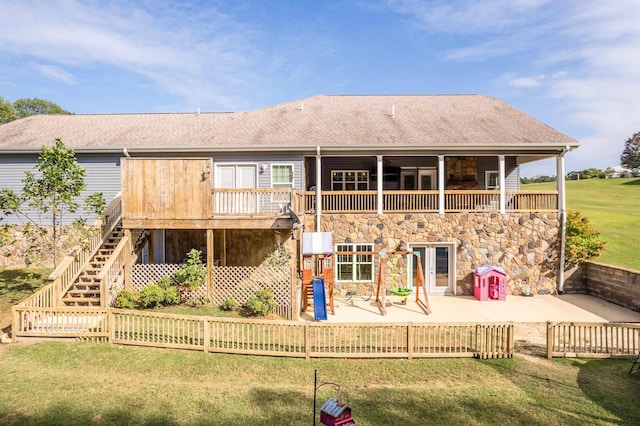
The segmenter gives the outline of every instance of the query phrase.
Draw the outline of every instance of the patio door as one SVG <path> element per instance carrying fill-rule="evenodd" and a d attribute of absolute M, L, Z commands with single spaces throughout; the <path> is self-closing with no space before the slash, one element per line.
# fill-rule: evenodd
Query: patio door
<path fill-rule="evenodd" d="M 215 202 L 215 209 L 216 213 L 256 213 L 257 204 L 256 193 L 250 190 L 256 188 L 257 180 L 257 166 L 254 164 L 225 164 L 221 165 L 216 165 L 216 183 L 215 187 L 221 189 L 233 189 L 237 191 L 232 191 L 216 193 Z"/>
<path fill-rule="evenodd" d="M 454 259 L 455 249 L 454 244 L 410 244 L 410 248 L 415 252 L 421 254 L 419 258 L 414 255 L 410 270 L 412 284 L 415 288 L 417 281 L 417 275 L 418 271 L 417 262 L 420 260 L 428 294 L 433 295 L 455 294 L 455 263 Z"/>

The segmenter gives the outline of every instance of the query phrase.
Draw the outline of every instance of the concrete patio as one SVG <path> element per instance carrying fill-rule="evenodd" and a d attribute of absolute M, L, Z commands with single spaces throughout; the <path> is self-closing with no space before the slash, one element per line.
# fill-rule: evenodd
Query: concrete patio
<path fill-rule="evenodd" d="M 328 321 L 333 322 L 505 322 L 544 322 L 548 321 L 557 322 L 565 321 L 584 322 L 640 322 L 640 312 L 633 311 L 592 296 L 581 294 L 566 294 L 561 296 L 549 295 L 539 295 L 531 297 L 515 296 L 507 296 L 506 301 L 479 301 L 472 296 L 429 296 L 429 304 L 432 312 L 428 316 L 414 300 L 414 296 L 408 296 L 406 305 L 401 305 L 401 298 L 396 296 L 387 296 L 386 305 L 387 315 L 383 316 L 374 301 L 374 296 L 368 303 L 356 296 L 347 302 L 340 298 L 335 298 L 335 315 L 328 314 Z M 306 312 L 301 315 L 302 320 L 313 320 L 313 312 Z"/>
<path fill-rule="evenodd" d="M 431 314 L 427 315 L 419 304 L 414 301 L 415 296 L 409 296 L 405 305 L 401 304 L 401 298 L 396 296 L 388 296 L 386 302 L 387 315 L 383 316 L 374 301 L 375 297 L 366 302 L 356 296 L 347 302 L 340 298 L 335 298 L 335 315 L 328 313 L 328 322 L 431 322 L 435 323 L 454 322 L 515 322 L 515 339 L 541 345 L 545 342 L 546 322 L 640 322 L 640 312 L 633 311 L 592 296 L 581 294 L 566 294 L 561 296 L 549 295 L 537 295 L 532 297 L 516 296 L 507 296 L 506 301 L 480 301 L 471 296 L 429 296 Z M 301 313 L 301 321 L 314 321 L 313 312 Z"/>

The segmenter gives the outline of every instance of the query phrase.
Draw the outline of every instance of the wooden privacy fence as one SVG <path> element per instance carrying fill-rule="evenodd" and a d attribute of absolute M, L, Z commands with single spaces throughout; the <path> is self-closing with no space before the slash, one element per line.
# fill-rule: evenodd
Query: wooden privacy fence
<path fill-rule="evenodd" d="M 14 323 L 13 338 L 35 336 L 100 338 L 114 344 L 200 350 L 208 352 L 312 358 L 435 358 L 452 357 L 511 358 L 514 351 L 514 324 L 429 323 L 327 323 L 216 318 L 113 309 L 79 308 L 27 308 L 15 306 L 13 313 Z"/>
<path fill-rule="evenodd" d="M 569 322 L 555 323 L 547 322 L 547 358 L 559 357 L 604 358 L 618 356 L 636 355 L 640 350 L 640 324 L 636 323 L 579 323 Z"/>

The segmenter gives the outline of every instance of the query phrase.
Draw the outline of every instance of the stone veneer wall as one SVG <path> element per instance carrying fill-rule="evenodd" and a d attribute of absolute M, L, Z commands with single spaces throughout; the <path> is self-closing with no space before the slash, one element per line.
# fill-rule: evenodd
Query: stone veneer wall
<path fill-rule="evenodd" d="M 566 278 L 563 288 L 565 293 L 582 293 L 591 295 L 621 306 L 640 312 L 640 271 L 593 262 L 586 262 L 578 267 L 577 269 L 570 277 Z"/>
<path fill-rule="evenodd" d="M 502 215 L 497 213 L 461 213 L 441 215 L 435 214 L 322 214 L 321 231 L 333 231 L 333 243 L 374 243 L 374 250 L 394 250 L 400 245 L 415 243 L 456 242 L 456 294 L 473 295 L 473 272 L 477 267 L 487 264 L 504 268 L 508 276 L 508 294 L 521 294 L 527 285 L 533 294 L 543 294 L 555 291 L 557 279 L 560 222 L 557 213 L 511 213 Z M 304 224 L 306 230 L 315 230 L 315 217 L 307 217 Z M 401 271 L 395 271 L 399 277 L 406 275 Z M 398 262 L 397 267 L 403 266 L 403 262 Z M 386 288 L 391 286 L 387 281 Z"/>

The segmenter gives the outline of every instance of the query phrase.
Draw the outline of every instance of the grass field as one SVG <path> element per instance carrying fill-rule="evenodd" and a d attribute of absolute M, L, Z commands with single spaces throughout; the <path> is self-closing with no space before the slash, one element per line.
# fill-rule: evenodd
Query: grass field
<path fill-rule="evenodd" d="M 580 211 L 583 215 L 588 217 L 595 228 L 601 232 L 601 237 L 607 242 L 605 252 L 595 261 L 640 270 L 640 178 L 627 178 L 625 179 L 593 179 L 577 181 L 567 181 L 567 208 Z M 522 190 L 547 189 L 555 189 L 555 183 L 547 184 L 523 185 Z"/>
<path fill-rule="evenodd" d="M 0 268 L 0 330 L 8 326 L 11 320 L 11 307 L 37 291 L 47 283 L 46 279 L 51 271 L 50 269 L 28 268 L 12 269 Z"/>
<path fill-rule="evenodd" d="M 551 361 L 517 358 L 509 360 L 438 359 L 405 361 L 401 360 L 302 360 L 283 358 L 205 354 L 201 352 L 111 346 L 106 344 L 45 342 L 36 345 L 22 344 L 0 347 L 2 382 L 0 389 L 0 424 L 32 425 L 37 424 L 81 425 L 93 423 L 108 425 L 136 424 L 171 425 L 177 424 L 226 425 L 311 425 L 313 417 L 313 373 L 317 369 L 319 382 L 337 382 L 352 409 L 358 425 L 491 424 L 536 425 L 587 425 L 640 424 L 640 406 L 636 403 L 640 388 L 640 375 L 629 376 L 630 359 L 595 360 L 564 359 Z M 318 389 L 318 407 L 336 392 L 330 385 Z"/>

